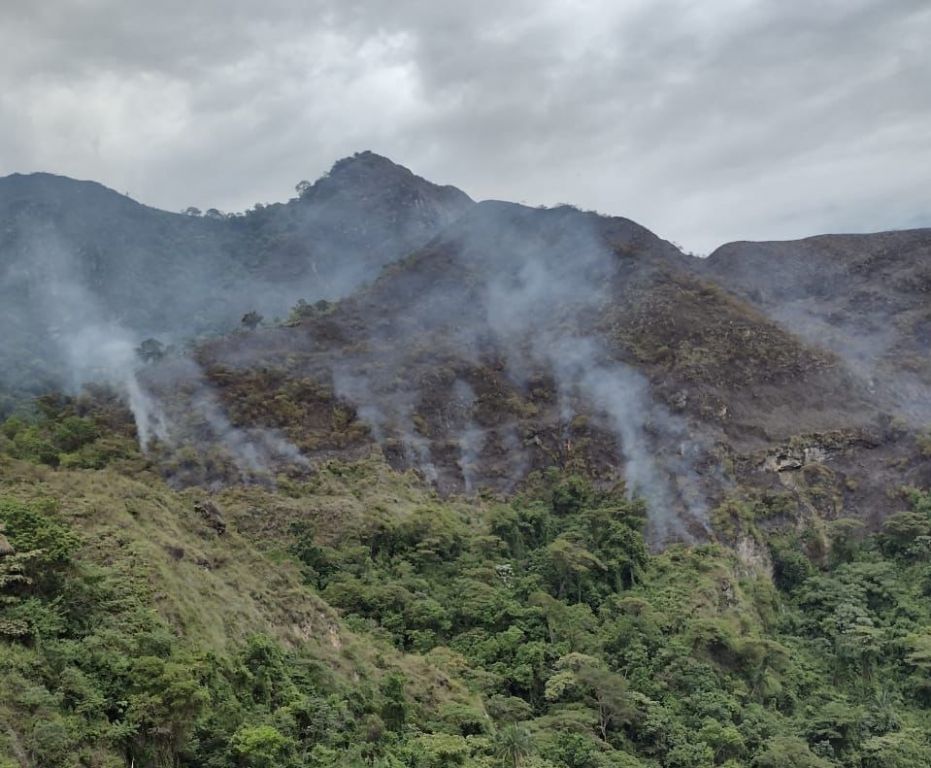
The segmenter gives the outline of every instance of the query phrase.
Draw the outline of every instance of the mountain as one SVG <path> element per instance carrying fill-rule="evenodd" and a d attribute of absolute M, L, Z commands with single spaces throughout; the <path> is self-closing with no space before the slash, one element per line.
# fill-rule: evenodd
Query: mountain
<path fill-rule="evenodd" d="M 377 274 L 379 268 L 416 248 L 473 205 L 467 195 L 453 188 L 434 185 L 381 157 L 367 151 L 336 163 L 330 173 L 288 203 L 257 207 L 246 214 L 197 216 L 174 214 L 144 206 L 97 184 L 43 174 L 0 178 L 0 318 L 6 330 L 0 343 L 2 381 L 39 391 L 73 381 L 64 375 L 69 370 L 68 349 L 76 346 L 68 331 L 76 327 L 118 327 L 136 341 L 153 336 L 167 342 L 236 327 L 245 312 L 284 316 L 297 301 L 341 297 Z"/>
<path fill-rule="evenodd" d="M 870 517 L 891 483 L 921 482 L 927 475 L 911 430 L 892 423 L 887 402 L 836 351 L 799 336 L 705 275 L 705 267 L 634 222 L 583 213 L 570 207 L 542 210 L 499 202 L 481 202 L 417 252 L 387 268 L 372 285 L 335 304 L 310 308 L 288 325 L 206 342 L 195 353 L 199 366 L 180 370 L 174 360 L 145 373 L 149 385 L 180 425 L 200 404 L 206 387 L 231 424 L 177 431 L 180 442 L 220 442 L 229 429 L 274 430 L 313 462 L 366 455 L 375 446 L 397 470 L 415 468 L 444 494 L 487 489 L 507 494 L 518 488 L 529 472 L 556 466 L 610 483 L 623 480 L 649 503 L 653 539 L 707 536 L 710 512 L 740 485 L 764 493 L 794 492 L 798 514 Z M 196 462 L 176 477 L 185 482 L 211 482 L 211 473 Z"/>
<path fill-rule="evenodd" d="M 792 242 L 735 243 L 722 246 L 701 264 L 701 273 L 759 308 L 762 312 L 810 343 L 832 350 L 865 380 L 889 409 L 925 421 L 931 420 L 931 295 L 931 229 L 859 235 L 825 235 Z"/>
<path fill-rule="evenodd" d="M 928 231 L 821 237 L 795 243 L 731 244 L 700 261 L 631 221 L 581 212 L 569 206 L 540 210 L 494 200 L 476 204 L 457 188 L 436 186 L 377 154 L 364 152 L 338 162 L 318 182 L 299 185 L 299 198 L 232 217 L 179 215 L 148 208 L 95 184 L 39 174 L 0 180 L 3 267 L 5 376 L 38 389 L 72 387 L 103 379 L 129 391 L 141 441 L 157 440 L 165 474 L 177 484 L 231 482 L 282 466 L 305 468 L 332 457 L 360 458 L 377 448 L 397 470 L 413 468 L 444 494 L 476 491 L 514 492 L 530 472 L 557 465 L 609 483 L 622 481 L 649 502 L 654 538 L 707 536 L 710 512 L 739 484 L 772 493 L 791 486 L 802 510 L 865 517 L 892 481 L 917 482 L 924 477 L 916 446 L 921 432 L 894 420 L 897 415 L 921 416 L 928 405 L 927 333 Z M 184 342 L 204 333 L 214 334 L 138 373 L 135 347 L 147 336 Z M 247 311 L 280 315 L 294 307 L 288 322 L 225 335 Z M 180 446 L 217 461 L 176 461 Z M 811 492 L 806 472 L 822 487 Z"/>
<path fill-rule="evenodd" d="M 928 231 L 818 237 L 795 243 L 737 243 L 697 260 L 633 221 L 576 210 L 473 201 L 454 188 L 437 186 L 374 154 L 340 160 L 322 180 L 298 185 L 299 198 L 234 216 L 173 214 L 147 208 L 98 185 L 39 174 L 0 182 L 0 452 L 0 768 L 447 768 L 917 768 L 931 764 L 931 432 L 928 428 Z"/>

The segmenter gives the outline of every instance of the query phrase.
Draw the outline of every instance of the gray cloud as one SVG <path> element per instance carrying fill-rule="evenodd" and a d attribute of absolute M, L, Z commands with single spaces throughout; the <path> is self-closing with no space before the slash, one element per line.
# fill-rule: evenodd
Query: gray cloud
<path fill-rule="evenodd" d="M 369 147 L 437 181 L 457 184 L 473 195 L 539 203 L 566 201 L 635 219 L 690 249 L 705 251 L 726 240 L 794 237 L 817 232 L 931 225 L 931 88 L 931 7 L 923 0 L 829 0 L 808 4 L 758 0 L 615 0 L 440 3 L 423 0 L 294 0 L 128 3 L 115 0 L 50 0 L 0 5 L 0 173 L 41 169 L 100 181 L 150 204 L 172 209 L 193 205 L 236 209 L 289 196 L 299 178 L 314 178 L 339 157 Z"/>

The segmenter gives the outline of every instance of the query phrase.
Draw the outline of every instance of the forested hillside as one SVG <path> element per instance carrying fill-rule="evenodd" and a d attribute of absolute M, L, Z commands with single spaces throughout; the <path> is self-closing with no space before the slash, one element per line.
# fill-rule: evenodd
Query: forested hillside
<path fill-rule="evenodd" d="M 643 537 L 646 510 L 619 487 L 596 489 L 585 479 L 553 470 L 533 475 L 514 498 L 439 499 L 414 473 L 397 474 L 376 454 L 355 462 L 330 461 L 307 480 L 278 479 L 277 485 L 172 491 L 119 429 L 119 412 L 86 402 L 49 403 L 32 424 L 9 419 L 3 427 L 0 496 L 0 634 L 0 764 L 7 766 L 515 766 L 814 767 L 919 768 L 931 761 L 931 496 L 916 490 L 889 493 L 894 514 L 871 536 L 855 520 L 791 519 L 792 494 L 735 495 L 713 511 L 714 534 L 703 544 L 649 553 Z"/>
<path fill-rule="evenodd" d="M 0 182 L 0 768 L 717 768 L 924 768 L 931 764 L 931 384 L 928 365 L 928 230 L 783 243 L 732 243 L 701 262 L 634 222 L 568 207 L 542 208 L 471 199 L 367 152 L 345 159 L 292 200 L 236 214 L 156 211 L 98 185 L 39 174 Z"/>

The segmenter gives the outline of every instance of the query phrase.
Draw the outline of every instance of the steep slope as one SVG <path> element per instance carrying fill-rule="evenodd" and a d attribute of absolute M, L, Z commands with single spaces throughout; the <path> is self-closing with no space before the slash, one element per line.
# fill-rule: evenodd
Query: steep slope
<path fill-rule="evenodd" d="M 706 261 L 695 261 L 633 221 L 577 211 L 471 201 L 368 152 L 346 160 L 292 201 L 233 218 L 176 216 L 146 208 L 97 185 L 39 175 L 0 181 L 0 322 L 1 376 L 15 372 L 34 387 L 104 380 L 74 396 L 49 394 L 0 424 L 0 768 L 372 768 L 511 768 L 731 768 L 922 768 L 931 764 L 931 434 L 921 430 L 928 383 L 929 231 L 726 246 Z M 250 309 L 271 313 L 301 297 L 287 320 L 228 330 L 138 359 L 133 350 L 145 333 L 220 331 Z"/>
<path fill-rule="evenodd" d="M 174 214 L 146 207 L 97 184 L 41 174 L 0 178 L 0 320 L 6 329 L 0 341 L 0 362 L 5 382 L 34 390 L 75 380 L 67 348 L 77 347 L 76 331 L 99 331 L 91 347 L 99 347 L 105 336 L 121 335 L 136 342 L 150 335 L 169 341 L 235 327 L 242 315 L 251 310 L 270 316 L 283 315 L 299 299 L 339 298 L 377 275 L 379 268 L 418 247 L 471 206 L 470 198 L 456 188 L 436 186 L 370 152 L 339 161 L 328 174 L 289 203 L 260 207 L 244 215 L 203 217 Z"/>
<path fill-rule="evenodd" d="M 463 191 L 451 186 L 439 186 L 372 152 L 363 152 L 337 162 L 328 174 L 309 186 L 299 185 L 299 198 L 291 203 L 268 206 L 253 212 L 249 227 L 276 233 L 279 240 L 275 251 L 265 256 L 264 271 L 286 279 L 305 278 L 309 271 L 320 284 L 306 299 L 339 297 L 347 294 L 362 282 L 373 279 L 379 268 L 416 249 L 472 207 L 472 201 Z"/>
<path fill-rule="evenodd" d="M 516 490 L 531 471 L 555 466 L 582 472 L 606 485 L 622 480 L 649 503 L 654 540 L 707 535 L 709 511 L 737 486 L 794 491 L 800 508 L 835 516 L 881 508 L 886 486 L 924 478 L 916 430 L 891 420 L 891 413 L 913 414 L 923 403 L 927 232 L 901 233 L 871 238 L 820 238 L 800 245 L 728 246 L 706 261 L 693 260 L 636 223 L 562 207 L 546 210 L 493 201 L 475 205 L 459 190 L 434 185 L 374 154 L 363 153 L 337 163 L 329 175 L 300 189 L 300 198 L 231 218 L 178 216 L 144 208 L 102 187 L 41 176 L 12 180 L 1 199 L 11 217 L 5 242 L 8 327 L 23 331 L 3 337 L 11 371 L 41 385 L 54 385 L 49 360 L 72 375 L 72 386 L 103 378 L 126 390 L 140 440 L 158 455 L 162 473 L 179 485 L 262 480 L 285 467 L 300 477 L 329 457 L 360 458 L 377 446 L 395 469 L 415 468 L 442 493 Z M 248 308 L 350 292 L 342 301 L 299 302 L 288 322 L 200 342 L 149 367 L 139 385 L 134 347 L 155 321 L 186 336 L 234 322 Z M 852 360 L 849 343 L 875 346 L 882 319 L 896 327 L 896 354 L 868 359 L 877 372 L 894 371 L 893 388 L 863 374 L 863 356 Z M 796 248 L 782 270 L 767 253 Z M 840 335 L 826 341 L 818 330 L 833 321 Z M 140 288 L 157 251 L 164 261 Z M 68 249 L 79 241 L 87 245 L 75 259 Z"/>
<path fill-rule="evenodd" d="M 39 465 L 7 457 L 25 426 L 5 424 L 0 439 L 0 763 L 11 768 L 228 768 L 363 768 L 377 764 L 407 768 L 512 768 L 515 763 L 543 768 L 682 768 L 688 766 L 919 768 L 931 763 L 930 587 L 926 542 L 931 534 L 931 494 L 889 491 L 894 514 L 877 536 L 863 536 L 850 521 L 791 518 L 791 493 L 730 500 L 714 512 L 715 535 L 738 546 L 710 543 L 649 554 L 642 536 L 644 505 L 555 470 L 533 477 L 522 493 L 503 503 L 480 498 L 441 500 L 425 490 L 414 473 L 397 474 L 376 457 L 360 462 L 330 461 L 304 483 L 281 478 L 277 488 L 172 491 L 151 474 L 152 463 L 134 449 L 96 469 Z M 114 438 L 103 409 L 87 421 L 97 434 L 83 433 L 86 460 Z M 79 435 L 72 408 L 91 406 L 85 397 L 31 426 Z"/>
<path fill-rule="evenodd" d="M 861 377 L 889 409 L 919 421 L 931 423 L 931 229 L 860 235 L 825 235 L 792 242 L 735 243 L 722 246 L 700 265 L 698 271 L 759 308 L 765 314 L 809 342 L 833 350 Z"/>
<path fill-rule="evenodd" d="M 509 493 L 532 471 L 556 465 L 612 483 L 622 479 L 649 503 L 654 541 L 673 536 L 706 536 L 709 510 L 740 480 L 762 488 L 781 487 L 789 479 L 778 460 L 793 440 L 805 439 L 833 463 L 830 497 L 834 516 L 887 487 L 888 473 L 844 486 L 859 461 L 882 466 L 915 446 L 880 425 L 881 405 L 832 352 L 806 344 L 735 297 L 695 275 L 688 257 L 633 222 L 583 213 L 569 207 L 541 211 L 506 203 L 482 202 L 417 253 L 388 268 L 372 286 L 335 305 L 307 307 L 296 324 L 210 341 L 196 351 L 197 366 L 170 360 L 147 373 L 148 386 L 165 405 L 176 441 L 219 445 L 230 430 L 254 449 L 248 454 L 238 444 L 239 464 L 255 469 L 255 451 L 273 466 L 288 458 L 281 437 L 314 462 L 332 456 L 362 457 L 376 444 L 395 468 L 415 467 L 444 493 L 489 489 Z M 183 482 L 208 482 L 219 477 L 195 461 L 174 476 Z M 799 491 L 800 506 L 808 505 L 809 494 Z M 218 408 L 229 421 L 217 424 Z"/>
<path fill-rule="evenodd" d="M 315 741 L 337 747 L 344 758 L 352 749 L 353 719 L 378 713 L 386 680 L 402 680 L 407 717 L 428 722 L 472 712 L 479 700 L 437 654 L 434 659 L 401 651 L 373 633 L 353 631 L 307 581 L 302 563 L 287 549 L 295 543 L 288 526 L 321 527 L 338 517 L 342 536 L 369 523 L 362 511 L 378 506 L 384 526 L 433 509 L 428 495 L 382 465 L 355 466 L 356 483 L 349 489 L 336 473 L 321 473 L 298 499 L 260 489 L 234 489 L 213 498 L 201 492 L 175 493 L 146 471 L 142 457 L 132 454 L 121 464 L 90 471 L 31 465 L 4 457 L 0 435 L 0 526 L 12 541 L 0 555 L 0 765 L 69 768 L 84 766 L 230 765 L 235 761 L 233 737 L 237 728 L 247 730 L 261 718 L 301 734 L 308 750 Z M 194 749 L 214 756 L 208 764 L 191 754 Z M 315 715 L 325 721 L 310 729 Z"/>

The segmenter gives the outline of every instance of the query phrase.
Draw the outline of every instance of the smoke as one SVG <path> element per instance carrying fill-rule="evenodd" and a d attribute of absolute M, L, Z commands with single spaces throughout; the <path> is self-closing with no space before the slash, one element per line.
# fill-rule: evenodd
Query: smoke
<path fill-rule="evenodd" d="M 531 469 L 531 460 L 521 437 L 519 428 L 516 423 L 511 423 L 500 431 L 501 446 L 505 450 L 508 460 L 508 475 L 510 481 L 505 489 L 512 492 Z"/>
<path fill-rule="evenodd" d="M 134 417 L 141 448 L 145 450 L 153 438 L 167 439 L 167 425 L 164 412 L 155 400 L 143 390 L 138 377 L 138 361 L 135 351 L 138 341 L 132 333 L 107 316 L 96 299 L 81 281 L 71 253 L 52 232 L 37 233 L 30 244 L 30 268 L 27 273 L 17 276 L 25 281 L 36 312 L 36 320 L 44 325 L 45 334 L 54 349 L 44 351 L 59 360 L 67 376 L 66 387 L 72 391 L 78 391 L 88 383 L 108 383 L 123 395 Z"/>
<path fill-rule="evenodd" d="M 810 344 L 830 350 L 842 360 L 846 368 L 864 384 L 868 392 L 885 407 L 914 423 L 923 425 L 931 422 L 931 381 L 899 365 L 899 361 L 907 359 L 908 351 L 896 347 L 903 339 L 902 326 L 893 313 L 867 312 L 855 318 L 843 318 L 840 312 L 826 312 L 824 306 L 818 307 L 804 301 L 788 301 L 770 309 L 772 318 Z M 926 355 L 917 356 L 926 360 Z"/>
<path fill-rule="evenodd" d="M 459 466 L 463 480 L 464 489 L 467 494 L 473 492 L 478 476 L 478 467 L 482 450 L 486 440 L 486 432 L 476 425 L 473 418 L 473 411 L 476 400 L 476 396 L 471 386 L 465 381 L 458 379 L 453 388 L 452 409 L 462 415 L 454 421 L 464 421 L 465 425 L 460 432 L 457 440 L 459 451 Z M 454 428 L 460 425 L 454 423 L 447 425 Z"/>
<path fill-rule="evenodd" d="M 576 413 L 574 403 L 582 403 L 601 417 L 614 436 L 623 458 L 623 470 L 629 493 L 643 498 L 647 503 L 654 537 L 687 536 L 679 514 L 684 507 L 692 519 L 703 523 L 708 510 L 694 461 L 704 448 L 690 433 L 687 423 L 651 398 L 649 381 L 634 369 L 613 357 L 605 339 L 597 335 L 594 328 L 601 309 L 620 298 L 627 278 L 620 259 L 606 242 L 599 218 L 567 208 L 529 213 L 509 206 L 493 217 L 494 229 L 464 243 L 465 256 L 489 271 L 483 298 L 488 324 L 508 352 L 509 370 L 517 380 L 529 379 L 528 365 L 545 368 L 556 380 L 563 423 L 568 423 Z"/>
<path fill-rule="evenodd" d="M 331 375 L 334 391 L 337 397 L 347 400 L 354 405 L 358 418 L 368 425 L 375 440 L 384 446 L 389 439 L 397 441 L 406 464 L 417 468 L 427 482 L 436 483 L 439 477 L 438 469 L 433 460 L 430 442 L 426 437 L 418 433 L 415 417 L 418 393 L 413 389 L 404 389 L 391 392 L 385 391 L 377 392 L 373 389 L 371 378 L 351 371 L 345 362 L 334 368 Z M 393 361 L 391 376 L 397 375 L 396 361 L 379 359 L 374 366 L 382 368 Z"/>
<path fill-rule="evenodd" d="M 358 418 L 367 424 L 376 442 L 381 443 L 386 439 L 386 429 L 389 419 L 386 410 L 401 410 L 392 408 L 390 403 L 381 404 L 380 399 L 375 396 L 368 377 L 353 373 L 347 365 L 343 363 L 334 367 L 331 373 L 333 387 L 336 395 L 347 400 L 355 405 Z M 224 362 L 228 359 L 224 355 Z"/>
<path fill-rule="evenodd" d="M 366 317 L 341 317 L 348 326 L 363 323 L 351 356 L 316 359 L 319 367 L 329 359 L 335 393 L 353 404 L 378 442 L 400 441 L 406 459 L 429 479 L 444 474 L 430 447 L 452 443 L 462 489 L 472 493 L 492 471 L 501 471 L 500 451 L 507 453 L 508 488 L 515 486 L 532 464 L 520 435 L 522 417 L 503 422 L 498 416 L 508 403 L 496 401 L 487 424 L 478 419 L 478 399 L 468 373 L 499 370 L 502 381 L 485 383 L 491 398 L 503 398 L 502 386 L 527 394 L 543 376 L 553 382 L 559 414 L 525 418 L 554 419 L 567 431 L 576 415 L 589 415 L 614 437 L 629 493 L 647 501 L 654 538 L 688 537 L 679 515 L 685 511 L 694 523 L 704 524 L 708 511 L 697 466 L 708 447 L 690 432 L 688 423 L 652 398 L 648 379 L 623 361 L 597 325 L 606 308 L 622 298 L 628 278 L 642 279 L 649 266 L 620 258 L 606 240 L 602 219 L 569 208 L 534 210 L 504 203 L 486 203 L 400 269 L 383 277 L 357 304 L 366 308 Z M 627 246 L 644 234 L 635 224 L 614 221 L 608 229 Z M 434 439 L 416 422 L 419 416 L 439 435 Z"/>
<path fill-rule="evenodd" d="M 481 486 L 492 470 L 511 489 L 542 456 L 521 435 L 553 423 L 568 434 L 576 414 L 591 417 L 613 437 L 630 494 L 645 498 L 657 537 L 684 536 L 677 512 L 684 510 L 700 521 L 707 512 L 695 463 L 704 448 L 691 436 L 688 424 L 653 400 L 648 380 L 618 357 L 618 351 L 598 324 L 610 302 L 621 300 L 628 279 L 641 279 L 650 266 L 617 256 L 617 244 L 631 250 L 650 234 L 630 222 L 603 219 L 568 208 L 534 210 L 504 203 L 485 203 L 476 208 L 406 263 L 385 273 L 370 290 L 326 313 L 317 327 L 326 339 L 309 338 L 302 327 L 287 333 L 238 334 L 214 345 L 221 360 L 243 367 L 281 363 L 292 373 L 304 374 L 288 362 L 301 350 L 309 372 L 329 371 L 334 397 L 350 402 L 382 447 L 422 473 L 426 480 L 448 488 L 451 469 L 469 494 Z M 193 362 L 167 361 L 140 374 L 135 348 L 146 335 L 177 341 L 170 328 L 129 326 L 118 313 L 105 311 L 72 253 L 52 236 L 35 238 L 27 283 L 73 389 L 94 381 L 107 381 L 122 390 L 134 415 L 141 445 L 222 447 L 245 480 L 285 464 L 307 467 L 307 459 L 277 430 L 233 424 L 203 371 Z M 203 290 L 207 315 L 215 311 L 217 296 L 239 294 L 204 282 L 200 266 L 192 269 L 185 303 Z M 558 407 L 519 401 L 542 375 L 553 384 Z M 182 380 L 186 389 L 182 402 L 172 402 L 172 387 Z M 183 325 L 184 318 L 175 317 L 171 326 Z M 157 275 L 150 282 L 163 292 Z"/>
<path fill-rule="evenodd" d="M 29 274 L 16 276 L 21 280 L 25 277 L 33 307 L 52 346 L 45 354 L 54 356 L 65 377 L 62 383 L 66 390 L 77 393 L 87 384 L 108 384 L 122 395 L 133 416 L 141 450 L 146 453 L 156 439 L 165 448 L 179 447 L 190 439 L 188 423 L 202 423 L 205 428 L 195 443 L 221 447 L 239 469 L 243 479 L 270 474 L 274 467 L 283 463 L 307 467 L 308 461 L 293 445 L 275 431 L 257 428 L 241 429 L 232 425 L 197 365 L 191 361 L 174 362 L 162 389 L 169 391 L 182 379 L 191 392 L 184 412 L 172 418 L 158 396 L 143 384 L 144 375 L 153 375 L 141 362 L 136 351 L 141 341 L 137 335 L 106 314 L 96 297 L 84 284 L 72 253 L 54 233 L 45 231 L 32 238 Z"/>
<path fill-rule="evenodd" d="M 628 366 L 607 360 L 598 343 L 589 338 L 565 338 L 551 340 L 544 352 L 551 363 L 563 394 L 576 392 L 606 417 L 617 439 L 625 460 L 624 472 L 629 494 L 644 498 L 648 506 L 653 537 L 660 541 L 689 535 L 677 513 L 683 504 L 694 520 L 705 522 L 708 510 L 694 462 L 704 447 L 690 435 L 686 422 L 655 402 L 650 395 L 648 381 L 643 375 Z"/>
<path fill-rule="evenodd" d="M 138 378 L 136 349 L 137 343 L 124 329 L 114 325 L 94 325 L 75 328 L 58 336 L 65 358 L 69 364 L 72 391 L 77 391 L 87 384 L 103 382 L 109 384 L 122 393 L 134 417 L 140 447 L 145 453 L 153 437 L 163 441 L 168 440 L 168 425 L 164 411 L 154 398 L 144 391 Z"/>
<path fill-rule="evenodd" d="M 705 262 L 699 262 L 697 268 L 762 309 L 771 318 L 813 346 L 832 351 L 863 386 L 874 404 L 919 425 L 931 422 L 931 365 L 927 356 L 928 336 L 922 324 L 927 322 L 927 292 L 931 277 L 928 267 L 931 243 L 926 231 L 903 231 L 860 236 L 836 235 L 782 243 L 740 243 L 725 246 Z"/>
<path fill-rule="evenodd" d="M 187 404 L 189 410 L 187 417 L 195 421 L 202 419 L 209 431 L 209 435 L 202 435 L 201 440 L 211 444 L 222 446 L 242 473 L 244 480 L 253 475 L 269 475 L 275 467 L 283 463 L 307 467 L 309 463 L 296 447 L 276 431 L 258 428 L 238 428 L 230 422 L 216 396 L 205 384 L 201 384 Z"/>
<path fill-rule="evenodd" d="M 66 359 L 69 327 L 57 322 L 75 309 L 84 318 L 83 303 L 108 339 L 114 329 L 133 342 L 150 337 L 176 340 L 230 332 L 253 310 L 271 324 L 286 317 L 298 301 L 336 300 L 346 296 L 377 275 L 379 268 L 413 251 L 473 204 L 466 194 L 452 188 L 438 187 L 381 157 L 363 153 L 335 164 L 333 170 L 286 204 L 258 205 L 247 214 L 198 216 L 178 215 L 146 207 L 100 185 L 41 174 L 0 179 L 0 389 L 22 397 L 73 384 L 74 360 Z M 50 319 L 46 300 L 51 289 L 66 294 L 74 287 L 81 293 L 63 313 L 53 305 Z M 52 339 L 55 331 L 63 331 L 65 338 Z"/>

